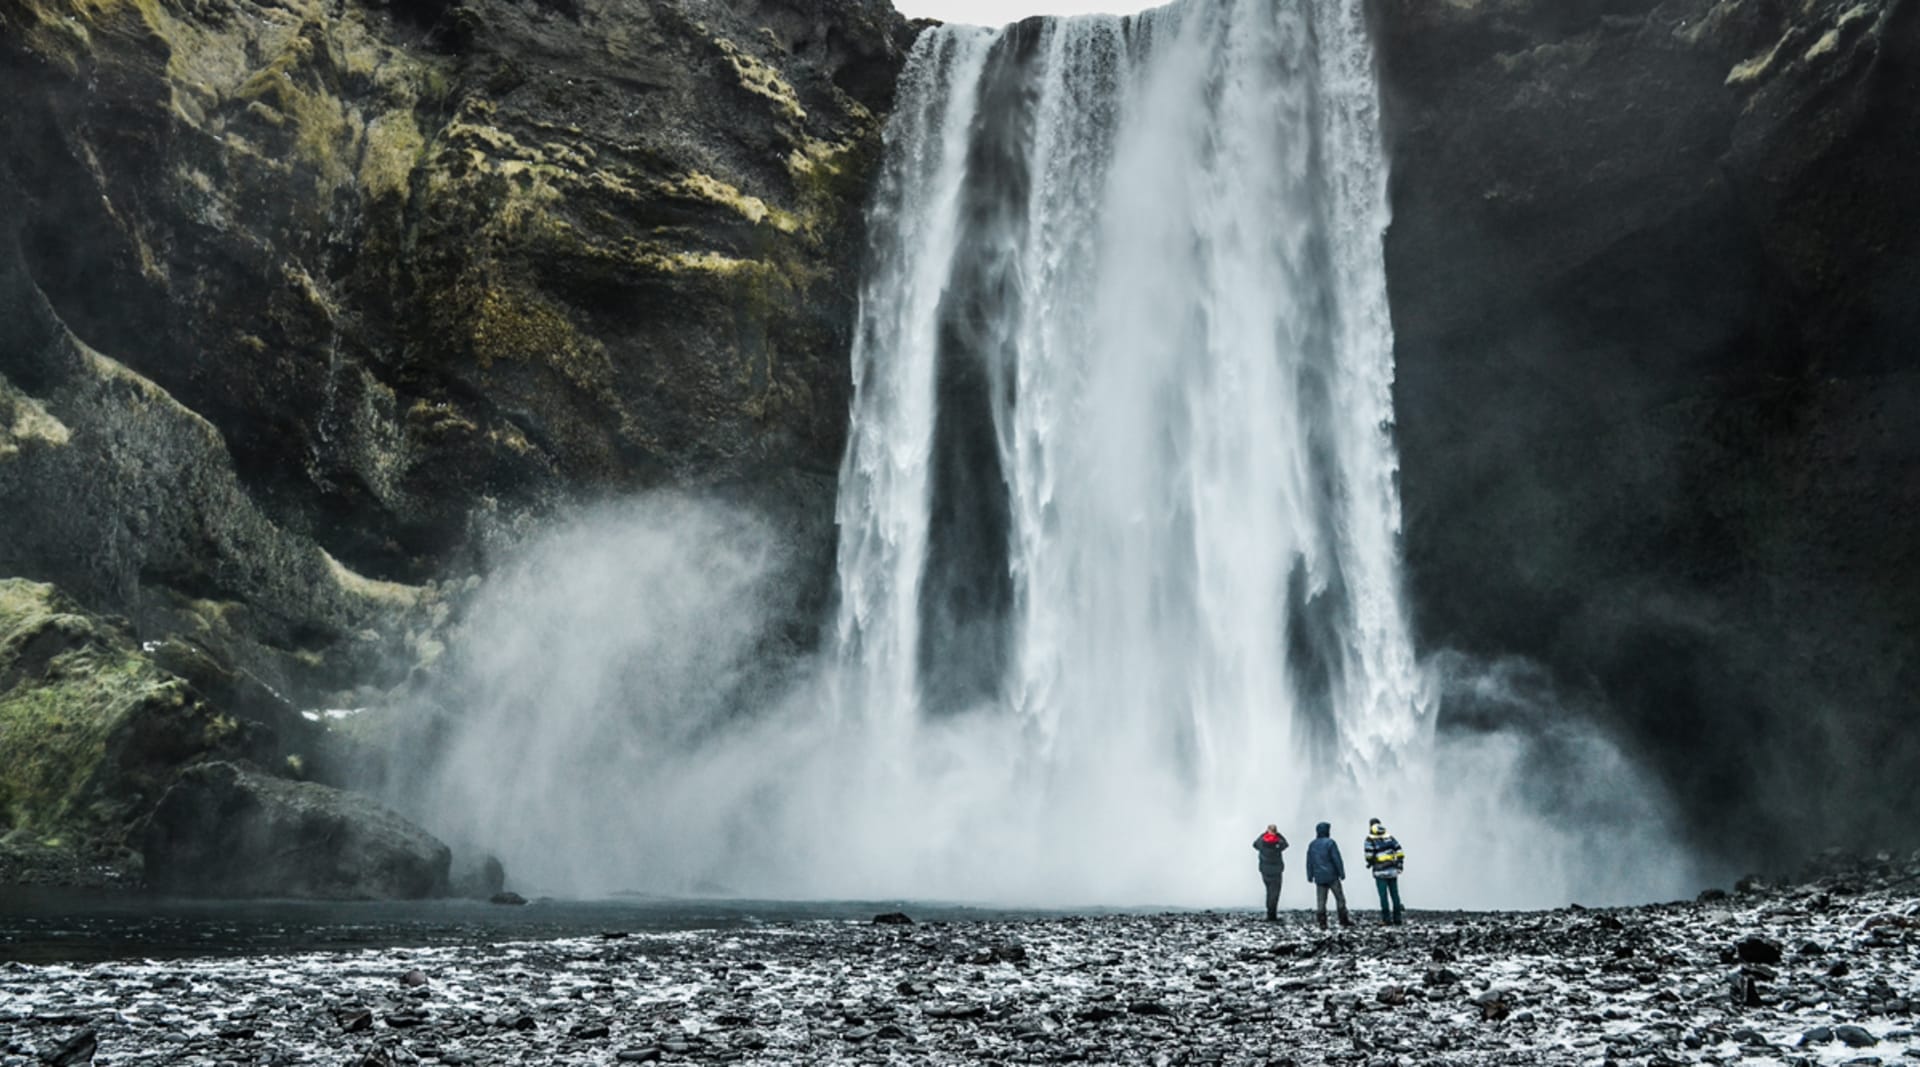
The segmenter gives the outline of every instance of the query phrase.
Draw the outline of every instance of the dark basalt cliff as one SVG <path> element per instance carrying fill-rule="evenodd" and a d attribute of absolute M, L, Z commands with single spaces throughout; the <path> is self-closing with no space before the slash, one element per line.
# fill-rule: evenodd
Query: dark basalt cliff
<path fill-rule="evenodd" d="M 1410 574 L 1422 644 L 1543 660 L 1567 686 L 1598 690 L 1624 738 L 1671 782 L 1707 852 L 1758 865 L 1836 838 L 1878 847 L 1912 837 L 1920 743 L 1912 728 L 1920 671 L 1920 212 L 1920 6 L 1908 0 L 1776 2 L 1772 0 L 1387 0 L 1378 7 L 1394 176 L 1389 272 L 1398 343 L 1397 409 Z"/>
<path fill-rule="evenodd" d="M 807 602 L 823 600 L 831 577 L 833 485 L 849 404 L 848 354 L 868 176 L 911 29 L 883 0 L 291 0 L 0 0 L 0 366 L 0 574 L 50 582 L 92 611 L 124 617 L 138 639 L 190 641 L 211 673 L 280 707 L 352 707 L 437 657 L 453 582 L 485 568 L 490 547 L 560 504 L 666 484 L 743 495 L 782 526 L 809 567 Z M 44 809 L 0 811 L 0 834 L 57 835 Z"/>

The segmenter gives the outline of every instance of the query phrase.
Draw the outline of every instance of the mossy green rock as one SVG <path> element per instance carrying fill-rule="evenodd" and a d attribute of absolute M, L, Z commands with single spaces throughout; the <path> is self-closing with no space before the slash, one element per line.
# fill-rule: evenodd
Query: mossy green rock
<path fill-rule="evenodd" d="M 237 751 L 246 745 L 248 726 L 205 705 L 184 681 L 158 668 L 109 623 L 87 615 L 49 586 L 18 580 L 0 581 L 0 834 L 24 844 L 110 851 L 123 843 L 133 821 L 150 809 L 179 763 L 210 752 Z"/>

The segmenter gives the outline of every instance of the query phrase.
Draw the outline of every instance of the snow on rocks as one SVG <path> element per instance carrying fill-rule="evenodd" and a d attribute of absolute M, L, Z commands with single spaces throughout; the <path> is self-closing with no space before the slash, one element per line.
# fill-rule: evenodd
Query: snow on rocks
<path fill-rule="evenodd" d="M 1920 899 L 1897 887 L 1864 892 L 1819 885 L 1701 902 L 1604 911 L 1416 916 L 1408 925 L 1321 934 L 1304 920 L 1269 925 L 1245 914 L 1201 913 L 945 923 L 813 921 L 747 929 L 254 957 L 0 967 L 0 1065 L 18 1067 L 49 1061 L 137 1064 L 827 1063 L 1506 1064 L 1868 1064 L 1920 1060 L 1912 1016 L 1920 994 Z"/>

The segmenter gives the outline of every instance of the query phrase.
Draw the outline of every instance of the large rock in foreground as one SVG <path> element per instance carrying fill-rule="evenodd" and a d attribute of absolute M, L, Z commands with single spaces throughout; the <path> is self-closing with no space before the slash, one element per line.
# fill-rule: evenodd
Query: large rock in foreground
<path fill-rule="evenodd" d="M 210 763 L 186 770 L 162 799 L 146 830 L 144 847 L 149 885 L 163 892 L 199 895 L 354 899 L 421 898 L 445 893 L 451 857 L 448 847 L 404 818 L 366 797 L 312 783 L 273 778 L 236 763 Z"/>

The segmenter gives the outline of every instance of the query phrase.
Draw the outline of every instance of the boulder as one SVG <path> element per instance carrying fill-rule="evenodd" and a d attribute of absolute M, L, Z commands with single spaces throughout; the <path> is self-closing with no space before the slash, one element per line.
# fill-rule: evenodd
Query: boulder
<path fill-rule="evenodd" d="M 1834 1037 L 1853 1048 L 1864 1048 L 1879 1044 L 1879 1038 L 1863 1027 L 1853 1024 L 1845 1024 L 1834 1027 L 1832 1031 Z"/>
<path fill-rule="evenodd" d="M 211 761 L 243 760 L 293 777 L 337 778 L 348 762 L 335 756 L 336 743 L 323 727 L 302 717 L 263 684 L 184 635 L 140 641 L 125 619 L 94 614 L 53 585 L 16 579 L 0 580 L 0 882 L 69 885 L 133 885 L 142 880 L 139 852 L 143 828 L 182 768 Z"/>
<path fill-rule="evenodd" d="M 146 827 L 143 844 L 148 881 L 159 891 L 192 895 L 342 899 L 413 899 L 445 893 L 451 857 L 448 847 L 414 824 L 367 797 L 318 784 L 272 778 L 243 763 L 219 762 L 190 767 L 167 791 Z"/>
<path fill-rule="evenodd" d="M 455 855 L 449 881 L 451 895 L 474 900 L 487 900 L 504 891 L 506 877 L 502 862 L 492 854 L 460 852 Z"/>
<path fill-rule="evenodd" d="M 98 1036 L 95 1030 L 87 1029 L 71 1037 L 56 1049 L 41 1055 L 41 1061 L 49 1067 L 72 1067 L 93 1062 L 98 1045 Z"/>
<path fill-rule="evenodd" d="M 1763 964 L 1776 964 L 1782 960 L 1784 953 L 1783 946 L 1777 941 L 1759 934 L 1752 934 L 1737 942 L 1734 947 L 1739 960 L 1746 963 Z"/>

